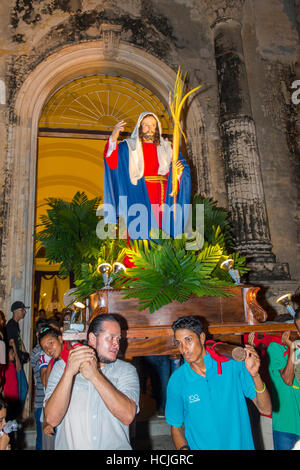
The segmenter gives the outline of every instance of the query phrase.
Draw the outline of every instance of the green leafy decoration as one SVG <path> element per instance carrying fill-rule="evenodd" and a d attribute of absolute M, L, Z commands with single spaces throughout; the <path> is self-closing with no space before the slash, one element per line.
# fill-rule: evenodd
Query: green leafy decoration
<path fill-rule="evenodd" d="M 82 301 L 88 297 L 95 291 L 104 287 L 103 277 L 100 275 L 92 264 L 84 263 L 81 266 L 81 274 L 80 279 L 75 280 L 75 285 L 77 288 L 74 293 L 76 300 Z"/>
<path fill-rule="evenodd" d="M 100 218 L 95 214 L 101 198 L 89 200 L 85 193 L 77 192 L 71 202 L 51 197 L 45 201 L 50 205 L 46 215 L 40 217 L 42 230 L 35 236 L 39 243 L 45 247 L 46 258 L 49 263 L 61 263 L 60 273 L 66 276 L 73 272 L 75 276 L 76 296 L 79 300 L 83 300 L 97 290 L 104 287 L 103 278 L 96 268 L 103 262 L 112 264 L 117 261 L 122 262 L 126 255 L 135 265 L 122 274 L 112 274 L 112 287 L 122 288 L 124 298 L 138 298 L 140 311 L 148 308 L 151 313 L 172 301 L 181 303 L 187 301 L 192 294 L 199 296 L 232 296 L 229 287 L 234 284 L 229 274 L 220 268 L 222 262 L 229 258 L 234 259 L 234 266 L 242 275 L 248 271 L 246 260 L 233 250 L 233 243 L 227 210 L 217 207 L 212 200 L 198 196 L 194 196 L 192 213 L 195 215 L 197 204 L 204 204 L 204 232 L 200 233 L 193 227 L 193 234 L 175 239 L 169 238 L 161 232 L 151 234 L 152 240 L 131 241 L 129 247 L 127 241 L 119 238 L 101 240 L 97 237 L 96 228 Z"/>
<path fill-rule="evenodd" d="M 102 263 L 109 263 L 112 267 L 115 262 L 123 262 L 125 254 L 125 249 L 127 245 L 126 240 L 110 239 L 106 238 L 103 242 L 100 248 L 97 252 L 97 262 L 93 264 L 89 263 L 83 263 L 81 266 L 81 273 L 80 278 L 75 281 L 75 286 L 78 288 L 72 293 L 75 295 L 76 299 L 82 301 L 97 290 L 104 288 L 104 283 L 102 274 L 98 272 L 97 267 Z M 112 287 L 115 281 L 120 276 L 113 273 L 111 273 L 112 283 Z"/>
<path fill-rule="evenodd" d="M 94 262 L 97 257 L 99 249 L 102 244 L 102 240 L 97 237 L 96 228 L 99 218 L 96 214 L 96 210 L 100 202 L 100 197 L 89 200 L 87 196 L 84 192 L 77 192 L 70 203 L 60 198 L 49 198 L 45 200 L 49 207 L 47 214 L 40 217 L 40 223 L 36 228 L 42 228 L 36 235 L 36 239 L 45 249 L 45 254 L 48 264 L 61 263 L 60 270 L 60 274 L 65 277 L 73 273 L 76 279 L 81 273 L 81 264 L 84 262 Z"/>
<path fill-rule="evenodd" d="M 231 284 L 216 278 L 212 278 L 211 274 L 218 264 L 223 252 L 220 246 L 206 246 L 199 254 L 185 249 L 186 238 L 180 239 L 167 239 L 160 243 L 149 241 L 145 250 L 144 243 L 135 241 L 133 248 L 126 249 L 126 254 L 134 263 L 134 267 L 128 270 L 119 281 L 119 285 L 125 280 L 130 289 L 124 290 L 123 297 L 128 298 L 139 297 L 140 310 L 148 308 L 151 313 L 174 300 L 181 303 L 186 301 L 192 294 L 214 296 L 227 296 L 231 295 L 227 288 Z"/>
<path fill-rule="evenodd" d="M 227 211 L 221 207 L 217 207 L 216 202 L 208 198 L 204 198 L 199 195 L 194 195 L 192 206 L 192 210 L 193 224 L 196 216 L 196 206 L 200 204 L 204 205 L 204 237 L 206 241 L 210 244 L 214 245 L 218 243 L 222 247 L 228 249 L 232 249 L 234 245 L 231 231 L 231 227 L 229 221 L 229 215 Z"/>
<path fill-rule="evenodd" d="M 177 239 L 165 239 L 162 232 L 151 241 L 131 241 L 131 248 L 126 249 L 126 254 L 135 265 L 130 269 L 117 281 L 116 286 L 130 288 L 125 290 L 123 296 L 127 298 L 139 298 L 139 310 L 148 308 L 151 313 L 172 301 L 185 302 L 193 294 L 200 296 L 228 296 L 233 295 L 228 288 L 234 284 L 230 275 L 220 267 L 221 263 L 229 258 L 233 258 L 235 269 L 239 270 L 241 276 L 249 270 L 245 265 L 246 259 L 233 252 L 233 241 L 228 213 L 225 209 L 217 207 L 211 199 L 194 196 L 192 212 L 194 223 L 197 204 L 203 204 L 204 212 L 204 229 L 203 234 L 197 232 L 192 224 L 194 234 L 190 234 L 188 240 L 184 236 Z"/>

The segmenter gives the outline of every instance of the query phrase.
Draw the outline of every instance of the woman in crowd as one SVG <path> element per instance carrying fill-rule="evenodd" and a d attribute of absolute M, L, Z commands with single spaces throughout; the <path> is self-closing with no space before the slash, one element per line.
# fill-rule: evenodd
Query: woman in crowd
<path fill-rule="evenodd" d="M 10 439 L 9 435 L 4 432 L 3 429 L 6 424 L 7 405 L 5 401 L 1 398 L 0 399 L 0 450 L 8 450 L 10 449 L 9 445 Z"/>
<path fill-rule="evenodd" d="M 6 364 L 6 355 L 5 336 L 5 332 L 6 318 L 3 311 L 0 310 L 0 367 L 1 369 L 1 364 Z"/>
<path fill-rule="evenodd" d="M 41 327 L 39 332 L 38 339 L 42 352 L 40 356 L 40 373 L 43 386 L 46 389 L 49 376 L 56 360 L 63 359 L 66 363 L 69 351 L 67 342 L 63 342 L 62 334 L 58 326 L 49 320 L 49 323 Z M 43 423 L 43 433 L 46 434 L 47 438 L 43 438 L 43 449 L 48 450 L 52 450 L 54 447 L 54 440 L 55 430 L 45 420 Z"/>

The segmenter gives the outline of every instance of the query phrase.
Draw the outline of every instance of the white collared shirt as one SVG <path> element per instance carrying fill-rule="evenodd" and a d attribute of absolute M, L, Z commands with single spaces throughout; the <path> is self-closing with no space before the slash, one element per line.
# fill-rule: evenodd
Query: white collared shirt
<path fill-rule="evenodd" d="M 57 427 L 55 442 L 55 450 L 130 450 L 131 448 L 129 437 L 129 427 L 121 423 L 108 409 L 99 394 L 91 383 L 78 372 L 75 378 L 68 410 L 62 421 Z M 118 390 L 123 393 L 135 402 L 137 406 L 137 413 L 139 410 L 139 380 L 137 372 L 134 366 L 126 362 L 117 359 L 114 363 L 107 364 L 100 370 Z M 59 360 L 55 364 L 49 378 L 45 396 L 45 401 L 49 398 L 55 389 L 61 378 L 65 368 L 65 361 Z"/>

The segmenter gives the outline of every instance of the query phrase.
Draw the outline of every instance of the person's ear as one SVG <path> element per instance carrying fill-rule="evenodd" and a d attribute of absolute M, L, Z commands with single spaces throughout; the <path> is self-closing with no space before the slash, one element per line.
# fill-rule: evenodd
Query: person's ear
<path fill-rule="evenodd" d="M 206 339 L 206 335 L 203 331 L 200 335 L 200 341 L 203 346 L 204 344 Z"/>
<path fill-rule="evenodd" d="M 97 337 L 93 334 L 95 333 L 89 333 L 88 340 L 88 344 L 91 346 L 95 349 L 96 347 L 96 339 Z"/>

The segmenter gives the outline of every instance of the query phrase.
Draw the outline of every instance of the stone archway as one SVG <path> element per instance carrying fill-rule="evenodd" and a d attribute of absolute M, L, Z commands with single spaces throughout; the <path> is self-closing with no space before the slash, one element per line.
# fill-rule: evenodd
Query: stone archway
<path fill-rule="evenodd" d="M 12 300 L 20 299 L 25 301 L 26 305 L 32 305 L 33 251 L 33 240 L 35 213 L 35 200 L 38 122 L 44 106 L 52 95 L 61 87 L 67 83 L 85 75 L 106 73 L 124 76 L 137 81 L 152 91 L 163 103 L 168 103 L 169 91 L 173 89 L 176 73 L 165 64 L 149 54 L 135 47 L 121 42 L 113 57 L 106 55 L 103 42 L 99 40 L 64 47 L 54 53 L 38 65 L 26 79 L 16 96 L 15 107 L 16 123 L 10 127 L 8 146 L 8 162 L 10 162 L 10 171 L 13 176 L 11 191 L 12 196 L 8 215 L 8 242 L 5 250 L 7 289 L 6 307 L 8 308 Z M 199 128 L 199 120 L 201 120 L 201 111 L 195 99 L 191 103 L 187 119 L 188 128 L 192 129 Z M 21 325 L 25 346 L 29 349 L 31 337 L 31 316 L 27 315 Z M 194 131 L 190 138 L 197 142 L 198 137 Z"/>

